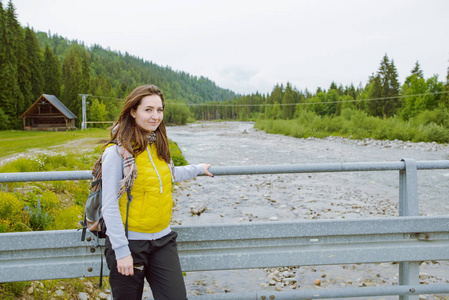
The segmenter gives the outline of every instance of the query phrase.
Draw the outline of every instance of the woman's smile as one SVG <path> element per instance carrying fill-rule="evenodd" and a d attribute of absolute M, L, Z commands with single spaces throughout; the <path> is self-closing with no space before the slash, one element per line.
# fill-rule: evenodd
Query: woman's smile
<path fill-rule="evenodd" d="M 136 124 L 144 130 L 150 132 L 154 132 L 159 126 L 163 119 L 163 110 L 162 101 L 159 95 L 152 95 L 143 97 L 140 103 L 135 110 L 131 111 L 131 115 L 135 120 Z"/>

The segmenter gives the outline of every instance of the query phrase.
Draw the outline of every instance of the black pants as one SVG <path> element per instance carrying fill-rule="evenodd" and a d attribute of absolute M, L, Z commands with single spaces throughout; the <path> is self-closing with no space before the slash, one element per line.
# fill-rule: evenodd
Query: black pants
<path fill-rule="evenodd" d="M 134 276 L 126 276 L 118 273 L 115 254 L 108 238 L 106 239 L 105 252 L 106 259 L 110 273 L 109 281 L 112 291 L 113 300 L 133 300 L 131 299 L 141 300 L 142 298 L 144 283 L 144 278 L 146 278 L 152 291 L 155 300 L 186 300 L 186 290 L 178 255 L 177 247 L 176 243 L 177 233 L 173 231 L 165 237 L 159 239 L 150 241 L 138 240 L 130 240 L 129 245 L 133 260 L 134 266 L 143 265 L 143 270 L 134 268 Z"/>

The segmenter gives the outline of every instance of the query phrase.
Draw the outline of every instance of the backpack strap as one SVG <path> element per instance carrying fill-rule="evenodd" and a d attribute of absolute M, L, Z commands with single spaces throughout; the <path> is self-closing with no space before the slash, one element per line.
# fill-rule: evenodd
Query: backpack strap
<path fill-rule="evenodd" d="M 79 221 L 79 222 L 82 226 L 81 231 L 82 229 L 81 241 L 83 242 L 85 241 L 87 226 L 87 221 L 85 213 L 84 216 L 85 214 L 84 219 L 84 223 L 83 221 Z"/>
<path fill-rule="evenodd" d="M 129 207 L 132 200 L 132 197 L 130 188 L 128 186 L 127 191 L 127 195 L 128 199 L 127 206 L 126 216 L 125 229 L 125 234 L 128 239 L 128 223 Z"/>

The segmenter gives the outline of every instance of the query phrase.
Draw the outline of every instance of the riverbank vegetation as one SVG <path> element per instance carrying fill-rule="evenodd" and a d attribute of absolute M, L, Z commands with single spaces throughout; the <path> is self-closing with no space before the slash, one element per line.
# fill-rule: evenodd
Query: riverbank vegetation
<path fill-rule="evenodd" d="M 209 120 L 214 119 L 255 120 L 255 127 L 268 132 L 289 135 L 302 138 L 311 136 L 320 138 L 332 135 L 337 135 L 360 139 L 368 138 L 379 139 L 397 139 L 407 141 L 449 143 L 449 71 L 445 82 L 440 81 L 436 75 L 425 79 L 418 61 L 404 83 L 400 85 L 394 62 L 385 55 L 382 59 L 377 73 L 369 77 L 369 81 L 364 87 L 361 83 L 356 89 L 353 85 L 344 87 L 332 83 L 328 90 L 318 88 L 314 94 L 307 90 L 299 91 L 289 83 L 276 85 L 271 93 L 265 95 L 257 93 L 240 97 L 234 101 L 220 104 L 206 103 L 192 107 L 191 110 L 195 118 Z"/>

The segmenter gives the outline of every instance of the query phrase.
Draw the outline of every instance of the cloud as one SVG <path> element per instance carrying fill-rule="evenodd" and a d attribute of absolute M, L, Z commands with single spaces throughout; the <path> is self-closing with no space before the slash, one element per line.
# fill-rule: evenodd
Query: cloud
<path fill-rule="evenodd" d="M 270 78 L 263 72 L 253 67 L 237 65 L 229 65 L 222 68 L 218 75 L 218 79 L 216 81 L 219 86 L 225 87 L 230 89 L 239 93 L 246 94 L 253 93 L 257 91 L 263 93 L 271 89 L 274 84 Z"/>

